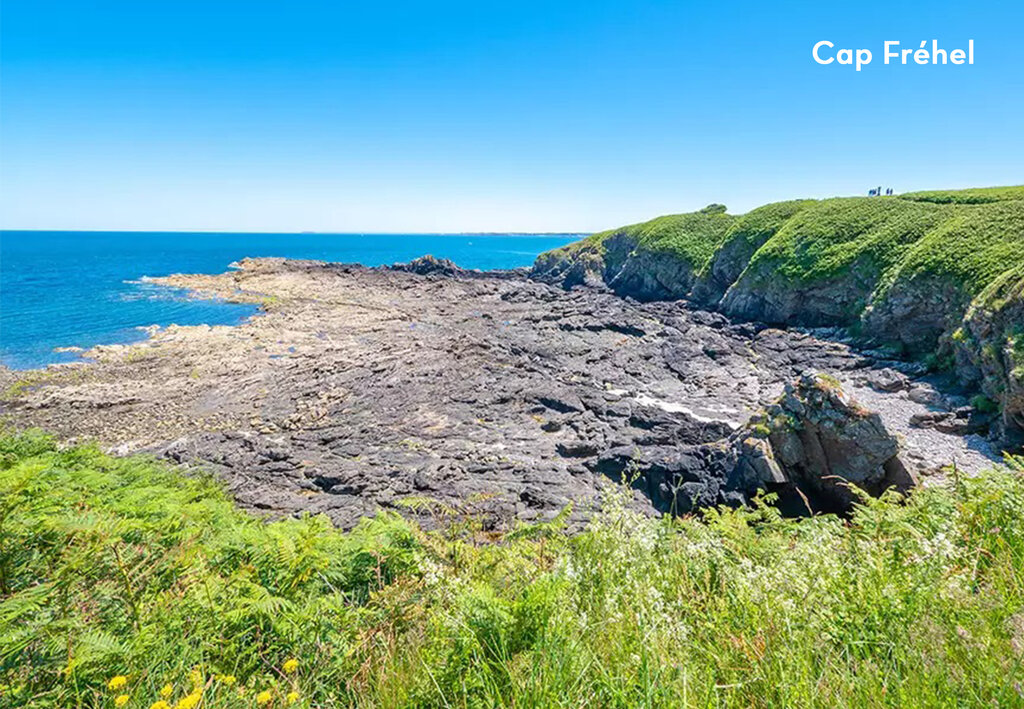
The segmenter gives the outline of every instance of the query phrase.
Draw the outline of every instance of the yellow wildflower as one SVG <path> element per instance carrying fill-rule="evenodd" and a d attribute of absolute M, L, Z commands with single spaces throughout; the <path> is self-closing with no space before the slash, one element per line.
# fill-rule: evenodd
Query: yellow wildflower
<path fill-rule="evenodd" d="M 202 696 L 202 692 L 198 690 L 195 690 L 188 695 L 187 695 L 177 702 L 174 709 L 193 709 L 200 703 Z"/>
<path fill-rule="evenodd" d="M 127 704 L 130 698 L 127 694 L 123 694 L 116 697 L 114 701 L 117 707 L 122 707 Z"/>
<path fill-rule="evenodd" d="M 290 691 L 286 696 L 287 701 L 289 704 L 293 704 L 297 702 L 300 697 L 299 693 L 295 691 Z"/>
<path fill-rule="evenodd" d="M 219 675 L 217 679 L 224 684 L 228 686 L 231 686 L 235 684 L 237 680 L 234 675 Z"/>
<path fill-rule="evenodd" d="M 108 688 L 112 690 L 116 690 L 124 687 L 127 683 L 127 677 L 123 675 L 117 675 L 110 679 L 108 683 Z"/>
<path fill-rule="evenodd" d="M 191 671 L 189 675 L 191 681 L 194 686 L 198 687 L 204 684 L 204 675 L 200 669 L 196 668 Z"/>
<path fill-rule="evenodd" d="M 150 709 L 171 709 L 171 707 L 166 701 L 162 700 L 158 700 L 157 702 L 153 703 L 150 707 Z"/>
<path fill-rule="evenodd" d="M 169 682 L 160 689 L 159 694 L 161 697 L 166 698 L 170 697 L 173 692 L 173 687 Z"/>
<path fill-rule="evenodd" d="M 268 704 L 272 700 L 272 696 L 271 691 L 265 690 L 256 695 L 256 703 L 260 705 Z"/>
<path fill-rule="evenodd" d="M 283 668 L 284 672 L 289 673 L 294 673 L 296 670 L 299 664 L 297 659 L 292 658 L 284 661 Z"/>

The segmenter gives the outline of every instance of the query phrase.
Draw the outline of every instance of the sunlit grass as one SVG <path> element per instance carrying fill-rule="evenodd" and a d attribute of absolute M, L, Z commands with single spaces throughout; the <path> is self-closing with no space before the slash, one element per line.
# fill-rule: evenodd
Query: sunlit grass
<path fill-rule="evenodd" d="M 770 507 L 707 513 L 703 519 L 651 520 L 630 512 L 616 492 L 587 532 L 569 537 L 555 523 L 525 528 L 486 544 L 473 519 L 456 519 L 447 533 L 425 533 L 395 516 L 382 515 L 349 533 L 336 532 L 323 517 L 266 523 L 236 509 L 217 484 L 140 458 L 114 459 L 88 447 L 59 450 L 44 436 L 0 438 L 0 706 L 75 707 L 353 707 L 1018 706 L 1024 702 L 1024 480 L 1021 469 L 1005 468 L 916 493 L 905 504 L 894 498 L 866 502 L 849 521 L 827 516 L 798 521 L 783 519 Z"/>

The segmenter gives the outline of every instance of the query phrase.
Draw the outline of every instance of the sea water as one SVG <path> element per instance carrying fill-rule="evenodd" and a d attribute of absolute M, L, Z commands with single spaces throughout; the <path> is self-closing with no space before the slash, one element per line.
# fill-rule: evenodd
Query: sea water
<path fill-rule="evenodd" d="M 146 338 L 144 328 L 153 325 L 237 324 L 255 312 L 255 306 L 194 299 L 182 291 L 148 282 L 147 278 L 178 273 L 221 273 L 243 257 L 273 256 L 355 263 L 371 266 L 403 262 L 428 254 L 450 259 L 463 268 L 500 269 L 529 266 L 538 254 L 576 240 L 580 235 L 461 234 L 457 235 L 401 234 L 331 234 L 75 232 L 0 231 L 0 363 L 17 370 L 77 359 L 77 352 L 55 352 L 56 348 L 84 348 L 102 344 L 128 343 Z"/>

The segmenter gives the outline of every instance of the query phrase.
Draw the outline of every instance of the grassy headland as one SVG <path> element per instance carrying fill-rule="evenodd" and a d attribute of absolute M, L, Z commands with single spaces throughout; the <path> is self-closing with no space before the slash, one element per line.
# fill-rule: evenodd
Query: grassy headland
<path fill-rule="evenodd" d="M 915 492 L 904 505 L 892 497 L 866 501 L 847 522 L 831 516 L 783 520 L 772 507 L 706 513 L 703 518 L 650 520 L 628 511 L 614 493 L 587 531 L 572 538 L 558 533 L 558 522 L 485 537 L 471 519 L 455 519 L 446 533 L 426 533 L 391 515 L 368 520 L 346 535 L 321 518 L 264 522 L 237 510 L 214 480 L 181 475 L 146 458 L 111 458 L 91 448 L 60 449 L 44 436 L 0 438 L 0 705 L 47 707 L 195 707 L 744 706 L 877 706 L 1020 705 L 1024 697 L 1024 472 L 1020 464 Z"/>

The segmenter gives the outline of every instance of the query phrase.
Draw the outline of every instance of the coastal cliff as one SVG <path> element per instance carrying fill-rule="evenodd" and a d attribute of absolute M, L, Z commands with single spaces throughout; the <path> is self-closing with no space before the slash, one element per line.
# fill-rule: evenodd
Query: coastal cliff
<path fill-rule="evenodd" d="M 861 345 L 891 350 L 894 354 L 925 359 L 933 369 L 951 369 L 962 383 L 977 387 L 1003 411 L 1003 433 L 1019 445 L 1023 415 L 1021 357 L 1022 306 L 1021 269 L 1024 265 L 1024 186 L 910 193 L 894 197 L 843 198 L 789 201 L 765 205 L 741 216 L 730 216 L 720 204 L 693 213 L 660 217 L 645 223 L 602 232 L 537 258 L 532 277 L 561 286 L 597 285 L 641 301 L 687 299 L 732 317 L 778 325 L 845 328 Z"/>

